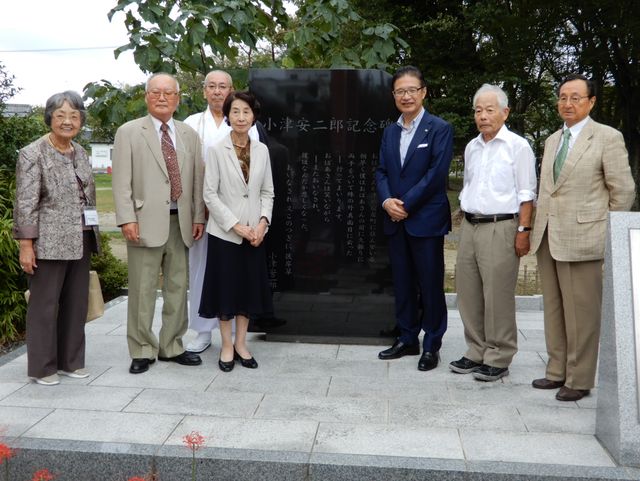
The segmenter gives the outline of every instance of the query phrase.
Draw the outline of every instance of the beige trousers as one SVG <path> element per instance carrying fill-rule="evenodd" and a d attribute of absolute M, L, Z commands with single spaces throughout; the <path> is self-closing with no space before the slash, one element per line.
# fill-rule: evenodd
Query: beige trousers
<path fill-rule="evenodd" d="M 518 223 L 517 219 L 471 225 L 465 218 L 462 222 L 456 265 L 456 286 L 458 307 L 463 321 L 465 340 L 468 348 L 465 357 L 474 361 L 498 368 L 508 367 L 517 351 L 517 331 L 515 315 L 515 289 L 520 261 L 515 252 L 515 237 Z"/>
<path fill-rule="evenodd" d="M 129 282 L 127 336 L 128 346 L 131 358 L 144 358 L 153 359 L 158 355 L 164 357 L 174 357 L 184 352 L 182 337 L 186 332 L 188 323 L 187 310 L 188 264 L 188 250 L 182 239 L 177 215 L 171 215 L 169 236 L 166 243 L 159 247 L 136 247 L 128 246 L 128 278 Z M 162 324 L 158 339 L 152 331 L 152 326 L 155 309 L 158 280 L 161 271 L 163 275 L 162 293 L 163 297 Z"/>
<path fill-rule="evenodd" d="M 546 377 L 551 380 L 558 381 L 564 380 L 567 387 L 574 389 L 590 389 L 594 387 L 598 352 L 601 316 L 602 294 L 602 260 L 575 262 L 563 262 L 553 259 L 549 249 L 547 233 L 545 232 L 537 253 L 538 267 L 541 273 L 542 287 L 544 303 L 544 324 L 546 345 L 549 358 L 546 371 Z"/>

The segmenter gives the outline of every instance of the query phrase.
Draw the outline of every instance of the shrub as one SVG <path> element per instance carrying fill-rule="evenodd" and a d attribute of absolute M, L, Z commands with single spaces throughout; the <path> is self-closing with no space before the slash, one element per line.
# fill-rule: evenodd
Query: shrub
<path fill-rule="evenodd" d="M 91 264 L 91 269 L 97 271 L 99 277 L 102 291 L 105 302 L 119 296 L 121 291 L 127 284 L 127 267 L 125 263 L 114 256 L 109 243 L 111 236 L 101 232 L 101 255 L 92 255 Z"/>
<path fill-rule="evenodd" d="M 19 246 L 17 241 L 13 239 L 12 229 L 13 225 L 12 213 L 13 195 L 15 187 L 15 180 L 13 172 L 8 169 L 0 168 L 0 270 L 1 274 L 0 279 L 0 344 L 15 340 L 25 331 L 26 302 L 23 294 L 27 287 L 26 279 L 19 264 Z"/>

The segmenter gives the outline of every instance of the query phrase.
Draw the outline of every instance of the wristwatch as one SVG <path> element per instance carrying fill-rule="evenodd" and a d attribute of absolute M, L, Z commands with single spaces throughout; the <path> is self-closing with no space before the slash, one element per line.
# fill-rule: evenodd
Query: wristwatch
<path fill-rule="evenodd" d="M 532 230 L 532 228 L 530 227 L 519 225 L 517 229 L 518 232 L 527 232 Z"/>

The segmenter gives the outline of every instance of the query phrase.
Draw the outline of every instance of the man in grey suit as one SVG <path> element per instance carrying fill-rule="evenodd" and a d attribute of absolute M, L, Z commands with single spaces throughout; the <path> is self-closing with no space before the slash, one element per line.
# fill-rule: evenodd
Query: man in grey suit
<path fill-rule="evenodd" d="M 136 374 L 146 372 L 157 356 L 159 360 L 175 362 L 189 366 L 201 364 L 200 356 L 185 351 L 182 342 L 187 326 L 188 248 L 203 235 L 205 218 L 202 190 L 204 173 L 201 161 L 201 144 L 195 131 L 187 125 L 172 118 L 179 103 L 179 84 L 173 76 L 165 73 L 156 73 L 147 80 L 145 98 L 149 115 L 126 123 L 117 130 L 114 144 L 112 185 L 116 212 L 116 220 L 127 242 L 129 283 L 127 337 L 129 350 L 132 360 L 129 372 Z M 152 331 L 157 286 L 160 272 L 163 274 L 162 290 L 163 296 L 162 324 L 159 340 Z"/>
<path fill-rule="evenodd" d="M 558 389 L 556 399 L 562 401 L 576 401 L 589 394 L 594 386 L 598 352 L 602 295 L 602 269 L 608 211 L 629 210 L 636 194 L 622 133 L 612 128 L 594 121 L 588 116 L 596 101 L 593 82 L 581 75 L 570 75 L 561 83 L 558 93 L 558 110 L 564 126 L 546 140 L 541 169 L 539 194 L 530 250 L 536 253 L 541 276 L 544 305 L 544 321 L 546 345 L 549 359 L 544 378 L 534 380 L 532 386 L 538 389 Z"/>

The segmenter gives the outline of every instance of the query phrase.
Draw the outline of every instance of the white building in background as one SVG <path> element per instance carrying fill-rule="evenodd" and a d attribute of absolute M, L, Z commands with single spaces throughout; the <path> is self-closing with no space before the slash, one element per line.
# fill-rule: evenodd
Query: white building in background
<path fill-rule="evenodd" d="M 90 143 L 91 151 L 91 162 L 93 170 L 104 171 L 111 171 L 112 165 L 112 158 L 113 144 L 107 143 Z"/>

